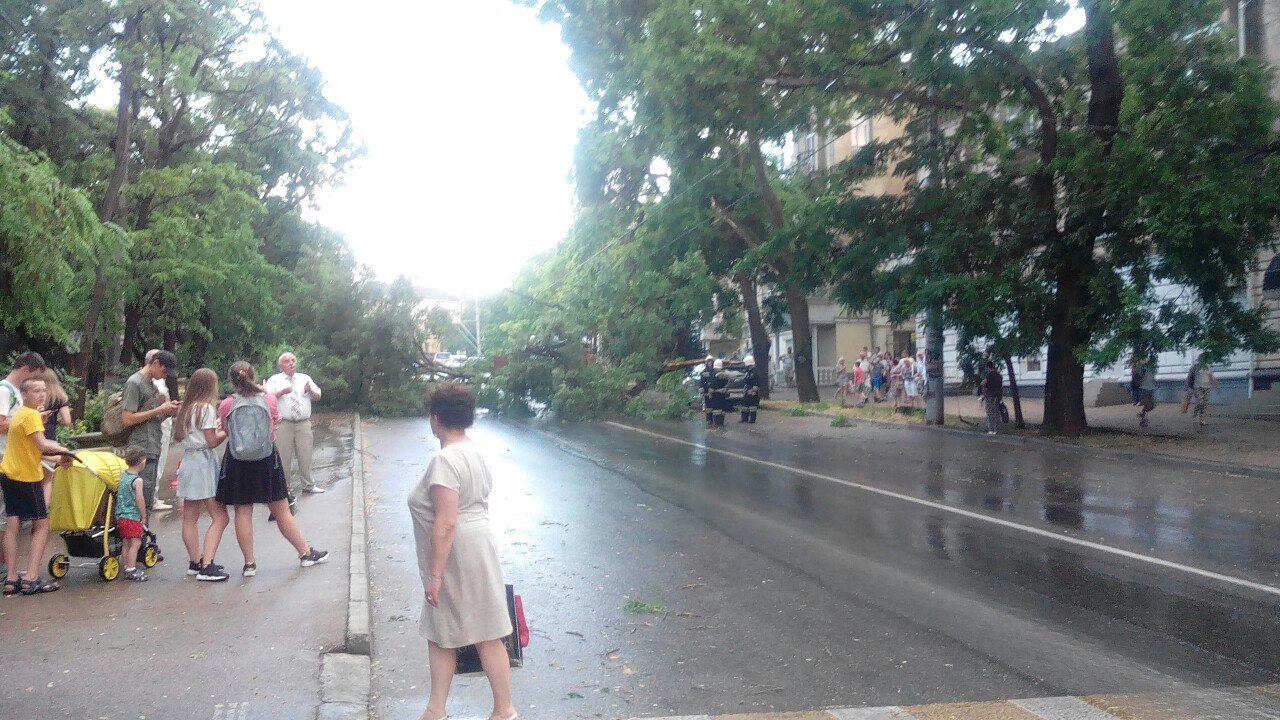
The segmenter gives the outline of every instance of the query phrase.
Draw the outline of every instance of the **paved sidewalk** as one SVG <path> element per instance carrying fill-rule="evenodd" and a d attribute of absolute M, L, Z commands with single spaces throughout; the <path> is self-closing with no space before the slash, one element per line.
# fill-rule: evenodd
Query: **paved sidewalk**
<path fill-rule="evenodd" d="M 1077 440 L 1061 440 L 1065 444 L 1087 447 L 1146 452 L 1153 455 L 1260 468 L 1280 471 L 1280 422 L 1215 416 L 1218 406 L 1210 406 L 1206 427 L 1193 425 L 1190 414 L 1183 415 L 1177 403 L 1161 403 L 1149 415 L 1150 427 L 1139 428 L 1136 407 L 1127 405 L 1087 408 L 1086 413 L 1091 429 L 1099 432 Z M 985 414 L 977 397 L 966 395 L 950 395 L 945 399 L 948 427 L 978 431 L 983 428 Z M 1022 409 L 1029 429 L 1018 433 L 1030 437 L 1038 437 L 1037 428 L 1043 416 L 1043 400 L 1038 398 L 1022 398 Z M 774 388 L 773 400 L 796 401 L 795 388 Z M 820 388 L 822 399 L 830 405 L 833 388 Z M 837 404 L 820 412 L 833 415 L 841 410 Z M 1006 397 L 1006 405 L 1013 415 L 1012 400 Z M 1006 426 L 1004 432 L 1012 432 L 1012 426 Z"/>
<path fill-rule="evenodd" d="M 73 568 L 56 594 L 34 597 L 7 597 L 0 601 L 0 630 L 6 638 L 6 652 L 0 655 L 0 718 L 160 718 L 167 720 L 260 720 L 315 718 L 322 699 L 319 684 L 322 654 L 343 644 L 347 610 L 351 501 L 352 433 L 350 415 L 321 415 L 317 420 L 314 471 L 326 494 L 301 496 L 298 522 L 311 544 L 332 553 L 327 564 L 302 569 L 293 548 L 281 536 L 261 506 L 254 513 L 255 548 L 259 571 L 254 579 L 240 576 L 242 559 L 233 527 L 227 528 L 217 558 L 233 576 L 224 583 L 201 583 L 186 574 L 187 558 L 180 537 L 181 515 L 176 511 L 157 513 L 151 523 L 166 559 L 149 572 L 149 583 L 101 582 L 95 570 Z M 49 554 L 62 550 L 62 540 L 54 537 Z M 201 532 L 208 524 L 207 516 L 200 521 Z"/>

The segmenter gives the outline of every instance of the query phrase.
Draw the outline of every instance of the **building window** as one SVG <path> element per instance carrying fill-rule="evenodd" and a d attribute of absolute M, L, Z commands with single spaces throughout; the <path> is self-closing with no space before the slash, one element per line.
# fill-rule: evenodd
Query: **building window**
<path fill-rule="evenodd" d="M 859 116 L 854 116 L 852 123 L 850 134 L 853 147 L 855 151 L 871 143 L 873 138 L 872 133 L 871 117 Z"/>
<path fill-rule="evenodd" d="M 1042 368 L 1041 363 L 1041 359 L 1038 355 L 1031 357 L 1023 358 L 1025 363 L 1026 372 L 1040 372 Z"/>
<path fill-rule="evenodd" d="M 797 158 L 797 164 L 806 172 L 813 173 L 817 168 L 817 135 L 813 132 L 807 132 L 802 137 L 799 143 Z"/>
<path fill-rule="evenodd" d="M 1280 254 L 1272 258 L 1263 276 L 1262 291 L 1269 292 L 1275 293 L 1280 290 Z"/>

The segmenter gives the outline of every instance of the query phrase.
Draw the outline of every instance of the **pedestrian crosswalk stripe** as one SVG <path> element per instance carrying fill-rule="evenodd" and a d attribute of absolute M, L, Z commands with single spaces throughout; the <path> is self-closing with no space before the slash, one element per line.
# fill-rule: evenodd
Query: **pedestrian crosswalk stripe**
<path fill-rule="evenodd" d="M 827 712 L 837 720 L 915 720 L 911 714 L 896 706 L 891 707 L 869 708 L 855 708 L 828 710 Z"/>
<path fill-rule="evenodd" d="M 1228 688 L 1196 688 L 1159 693 L 1101 695 L 1078 697 L 1060 697 L 879 707 L 839 708 L 798 712 L 761 712 L 712 716 L 700 715 L 647 719 L 652 720 L 1280 720 L 1280 686 L 1267 685 L 1254 687 Z"/>
<path fill-rule="evenodd" d="M 1252 581 L 1159 558 L 1037 527 L 1023 524 L 906 494 L 760 459 L 612 421 L 606 421 L 608 425 L 671 442 L 800 475 L 834 483 L 866 492 L 906 502 L 1048 539 L 1129 559 L 1280 597 L 1280 587 Z"/>
<path fill-rule="evenodd" d="M 1009 701 L 1043 720 L 1114 720 L 1115 716 L 1105 712 L 1076 697 L 1056 697 L 1052 698 L 1022 699 Z"/>

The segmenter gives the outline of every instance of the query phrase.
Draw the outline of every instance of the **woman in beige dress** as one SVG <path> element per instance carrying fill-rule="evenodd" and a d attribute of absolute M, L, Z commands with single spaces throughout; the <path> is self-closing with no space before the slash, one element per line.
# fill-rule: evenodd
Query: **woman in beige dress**
<path fill-rule="evenodd" d="M 425 593 L 420 633 L 428 640 L 431 683 L 429 702 L 420 720 L 444 720 L 449 688 L 456 670 L 456 649 L 474 644 L 491 687 L 494 706 L 489 720 L 518 720 L 511 696 L 509 659 L 502 639 L 513 632 L 507 607 L 505 587 L 494 537 L 488 524 L 488 499 L 493 482 L 487 461 L 465 432 L 474 423 L 475 397 L 466 385 L 444 384 L 426 397 L 432 431 L 442 445 L 417 487 L 409 495 L 408 503 L 414 526 L 419 566 Z"/>

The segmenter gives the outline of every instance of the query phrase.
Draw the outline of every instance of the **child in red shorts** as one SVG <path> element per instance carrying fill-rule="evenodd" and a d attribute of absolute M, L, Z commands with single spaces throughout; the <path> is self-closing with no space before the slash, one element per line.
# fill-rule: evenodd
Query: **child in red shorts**
<path fill-rule="evenodd" d="M 122 473 L 116 495 L 116 528 L 123 541 L 121 556 L 125 569 L 125 578 L 137 582 L 144 582 L 149 579 L 142 570 L 136 567 L 137 556 L 141 547 L 145 524 L 146 505 L 143 493 L 143 482 L 140 475 L 147 462 L 146 451 L 136 446 L 129 446 L 124 453 L 124 459 L 128 467 Z"/>

